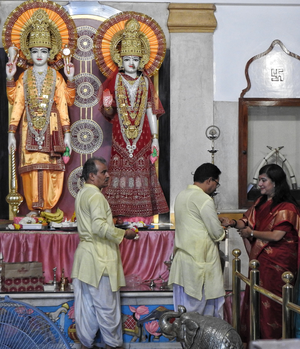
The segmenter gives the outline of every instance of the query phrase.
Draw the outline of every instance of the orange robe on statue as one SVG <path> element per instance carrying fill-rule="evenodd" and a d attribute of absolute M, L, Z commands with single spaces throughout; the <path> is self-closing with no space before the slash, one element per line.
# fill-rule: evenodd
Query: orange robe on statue
<path fill-rule="evenodd" d="M 7 95 L 10 102 L 13 106 L 9 127 L 9 131 L 16 131 L 20 123 L 19 165 L 18 169 L 22 178 L 24 194 L 29 210 L 43 210 L 53 208 L 57 203 L 62 193 L 65 165 L 62 159 L 62 155 L 65 150 L 64 139 L 64 133 L 70 131 L 70 122 L 68 114 L 68 105 L 73 104 L 75 97 L 75 84 L 68 84 L 68 87 L 60 73 L 49 67 L 47 68 L 52 86 L 48 86 L 48 92 L 54 87 L 53 102 L 48 118 L 48 124 L 44 133 L 44 140 L 40 148 L 32 132 L 36 129 L 29 125 L 27 111 L 31 109 L 26 107 L 25 98 L 26 94 L 37 94 L 35 85 L 32 81 L 35 74 L 31 74 L 32 79 L 27 79 L 27 71 L 21 74 L 15 86 L 13 85 L 7 87 Z M 42 96 L 43 98 L 47 89 L 43 87 Z M 51 99 L 51 93 L 46 99 Z"/>

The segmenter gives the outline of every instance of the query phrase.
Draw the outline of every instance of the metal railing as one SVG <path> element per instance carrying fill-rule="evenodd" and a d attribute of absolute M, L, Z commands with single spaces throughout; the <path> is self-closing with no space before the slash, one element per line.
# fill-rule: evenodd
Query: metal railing
<path fill-rule="evenodd" d="M 232 325 L 240 334 L 240 302 L 241 280 L 247 284 L 250 288 L 250 341 L 259 339 L 260 327 L 259 315 L 260 303 L 260 293 L 267 297 L 282 305 L 282 339 L 292 338 L 293 334 L 293 312 L 300 314 L 300 306 L 292 303 L 293 295 L 293 286 L 290 284 L 294 277 L 291 272 L 287 271 L 282 274 L 282 280 L 286 283 L 282 288 L 282 298 L 259 286 L 259 260 L 251 260 L 249 264 L 250 268 L 250 280 L 241 273 L 241 261 L 239 258 L 242 252 L 238 249 L 234 249 L 232 253 L 235 258 L 233 259 L 232 264 Z"/>

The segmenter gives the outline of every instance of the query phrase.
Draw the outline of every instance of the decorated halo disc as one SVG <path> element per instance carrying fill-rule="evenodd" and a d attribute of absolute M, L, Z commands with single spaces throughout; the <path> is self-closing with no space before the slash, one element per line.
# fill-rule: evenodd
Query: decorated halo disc
<path fill-rule="evenodd" d="M 77 43 L 77 48 L 73 57 L 80 61 L 89 61 L 94 59 L 93 46 L 93 37 L 96 33 L 96 29 L 90 26 L 80 26 L 82 27 L 77 27 L 78 38 Z"/>
<path fill-rule="evenodd" d="M 71 172 L 68 178 L 68 189 L 71 195 L 75 198 L 76 198 L 77 194 L 84 184 L 84 180 L 80 178 L 82 174 L 83 167 L 81 166 L 79 167 L 78 167 Z"/>
<path fill-rule="evenodd" d="M 95 106 L 98 102 L 97 96 L 99 88 L 100 88 L 101 84 L 100 80 L 94 75 L 89 73 L 82 73 L 75 76 L 76 93 L 75 102 L 74 104 L 78 107 L 87 108 L 89 108 Z"/>
<path fill-rule="evenodd" d="M 165 36 L 160 26 L 153 18 L 141 13 L 130 11 L 125 11 L 112 16 L 106 20 L 100 25 L 94 38 L 94 54 L 96 62 L 101 72 L 104 76 L 108 77 L 118 70 L 117 64 L 112 59 L 110 47 L 111 42 L 114 36 L 125 28 L 125 23 L 130 19 L 135 18 L 140 24 L 140 31 L 145 34 L 149 42 L 150 48 L 150 58 L 144 69 L 146 73 L 150 76 L 154 75 L 160 67 L 164 59 L 166 51 L 166 41 Z"/>
<path fill-rule="evenodd" d="M 79 120 L 73 123 L 71 127 L 71 135 L 72 149 L 78 153 L 83 154 L 89 154 L 93 153 L 98 150 L 101 146 L 103 142 L 103 132 L 100 126 L 93 120 L 86 119 L 84 120 Z"/>
<path fill-rule="evenodd" d="M 8 48 L 14 44 L 19 50 L 19 56 L 17 61 L 17 65 L 25 69 L 29 66 L 25 54 L 20 50 L 21 46 L 21 35 L 28 23 L 29 23 L 34 12 L 39 9 L 43 9 L 47 13 L 52 24 L 56 26 L 60 34 L 62 41 L 62 48 L 67 44 L 71 51 L 74 52 L 77 41 L 77 32 L 75 23 L 67 11 L 61 6 L 51 1 L 35 0 L 29 0 L 24 2 L 12 11 L 4 23 L 2 34 L 2 40 L 5 51 L 8 52 Z M 62 53 L 60 51 L 50 65 L 57 70 L 61 69 L 63 65 Z"/>

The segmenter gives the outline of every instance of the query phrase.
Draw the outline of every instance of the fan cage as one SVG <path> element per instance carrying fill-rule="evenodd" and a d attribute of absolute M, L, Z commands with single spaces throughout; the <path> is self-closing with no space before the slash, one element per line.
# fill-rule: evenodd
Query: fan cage
<path fill-rule="evenodd" d="M 12 300 L 9 296 L 5 296 L 4 300 L 0 301 L 0 349 L 71 349 L 69 342 L 60 330 L 58 326 L 54 323 L 41 311 L 35 307 L 23 302 Z"/>

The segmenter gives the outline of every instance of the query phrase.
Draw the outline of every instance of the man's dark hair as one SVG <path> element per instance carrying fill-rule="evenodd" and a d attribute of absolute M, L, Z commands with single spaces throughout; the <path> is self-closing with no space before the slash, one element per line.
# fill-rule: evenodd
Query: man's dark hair
<path fill-rule="evenodd" d="M 219 177 L 221 173 L 221 172 L 218 167 L 213 164 L 209 163 L 204 163 L 197 168 L 194 174 L 194 182 L 202 183 L 206 180 L 210 178 L 216 179 L 216 181 Z"/>
<path fill-rule="evenodd" d="M 92 157 L 86 161 L 83 167 L 82 174 L 80 178 L 85 180 L 86 182 L 89 178 L 89 174 L 92 173 L 97 174 L 98 169 L 97 168 L 95 164 L 95 161 L 98 161 L 106 165 L 106 161 L 104 158 L 100 157 Z"/>

